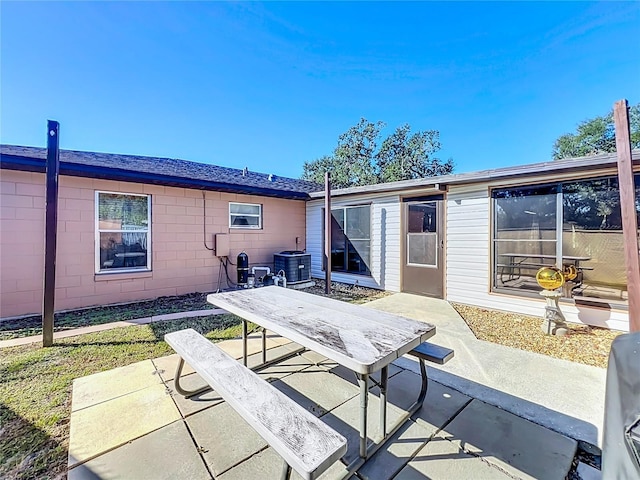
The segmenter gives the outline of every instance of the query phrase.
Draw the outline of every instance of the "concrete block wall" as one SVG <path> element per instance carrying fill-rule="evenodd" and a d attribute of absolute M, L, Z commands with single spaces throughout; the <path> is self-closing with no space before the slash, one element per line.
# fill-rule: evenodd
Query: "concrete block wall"
<path fill-rule="evenodd" d="M 74 177 L 60 176 L 59 192 L 56 286 L 56 310 L 132 301 L 193 292 L 209 292 L 217 289 L 220 260 L 204 247 L 204 238 L 210 248 L 214 246 L 213 237 L 215 233 L 229 233 L 231 262 L 243 250 L 248 253 L 251 265 L 272 265 L 274 252 L 305 248 L 305 202 L 301 201 L 206 191 L 206 215 L 205 219 L 202 191 L 190 189 Z M 0 180 L 0 318 L 20 315 L 41 313 L 44 255 L 45 175 L 37 173 L 2 170 Z M 151 226 L 152 271 L 148 272 L 95 274 L 95 191 L 150 194 L 152 199 Z M 258 203 L 263 205 L 263 230 L 229 229 L 229 202 Z M 229 266 L 229 276 L 235 281 L 235 267 Z"/>

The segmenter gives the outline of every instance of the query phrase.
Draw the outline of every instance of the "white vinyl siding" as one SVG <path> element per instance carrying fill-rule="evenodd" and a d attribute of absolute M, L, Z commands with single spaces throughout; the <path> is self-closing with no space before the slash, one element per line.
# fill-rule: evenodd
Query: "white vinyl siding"
<path fill-rule="evenodd" d="M 448 301 L 535 316 L 542 318 L 545 303 L 542 299 L 490 292 L 491 263 L 489 182 L 475 185 L 450 186 L 445 198 L 446 227 L 445 231 L 446 263 L 445 269 L 446 297 Z M 402 262 L 400 258 L 401 242 L 401 207 L 399 190 L 396 195 L 388 194 L 347 195 L 333 198 L 333 206 L 371 202 L 371 277 L 333 272 L 331 277 L 335 281 L 383 289 L 395 292 L 400 291 Z M 626 311 L 587 307 L 564 303 L 560 306 L 568 321 L 628 331 L 628 315 Z M 312 278 L 325 278 L 322 268 L 323 248 L 323 199 L 315 199 L 307 202 L 307 252 L 311 253 L 312 267 Z"/>
<path fill-rule="evenodd" d="M 400 277 L 400 207 L 397 196 L 370 199 L 350 197 L 346 202 L 333 202 L 332 208 L 341 206 L 363 204 L 371 202 L 371 260 L 370 265 L 371 275 L 367 276 L 336 272 L 332 272 L 331 277 L 334 281 L 393 291 L 399 291 Z M 325 274 L 322 268 L 323 254 L 323 216 L 324 200 L 315 200 L 307 203 L 306 215 L 307 229 L 306 240 L 307 252 L 311 254 L 311 261 L 312 277 L 319 278 L 324 278 Z"/>

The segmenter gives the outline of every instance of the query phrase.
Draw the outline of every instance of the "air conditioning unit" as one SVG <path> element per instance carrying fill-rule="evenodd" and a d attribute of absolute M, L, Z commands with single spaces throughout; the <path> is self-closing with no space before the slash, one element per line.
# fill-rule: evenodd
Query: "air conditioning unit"
<path fill-rule="evenodd" d="M 287 283 L 288 284 L 293 284 L 305 282 L 311 280 L 311 254 L 300 251 L 284 251 L 274 255 L 274 273 L 278 273 L 280 270 L 284 271 Z"/>

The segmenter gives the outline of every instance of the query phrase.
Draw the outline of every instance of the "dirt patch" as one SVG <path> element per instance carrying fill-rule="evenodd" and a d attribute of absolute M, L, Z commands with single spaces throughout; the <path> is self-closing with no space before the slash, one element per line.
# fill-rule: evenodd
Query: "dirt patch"
<path fill-rule="evenodd" d="M 322 280 L 315 280 L 316 285 L 302 290 L 305 292 L 310 293 L 352 303 L 360 304 L 364 303 L 391 295 L 393 293 L 356 285 L 352 285 L 335 282 L 331 282 L 331 292 L 328 296 L 325 292 L 326 281 Z"/>

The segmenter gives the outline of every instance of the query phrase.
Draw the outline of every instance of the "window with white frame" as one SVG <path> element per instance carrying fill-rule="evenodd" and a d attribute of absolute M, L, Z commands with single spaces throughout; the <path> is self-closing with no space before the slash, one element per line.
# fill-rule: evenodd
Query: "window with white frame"
<path fill-rule="evenodd" d="M 262 205 L 258 204 L 238 203 L 230 203 L 229 204 L 229 228 L 248 229 L 262 229 Z"/>
<path fill-rule="evenodd" d="M 150 228 L 151 222 L 151 197 L 147 195 L 96 191 L 96 273 L 124 271 L 151 270 Z"/>

